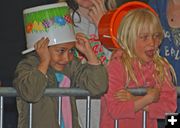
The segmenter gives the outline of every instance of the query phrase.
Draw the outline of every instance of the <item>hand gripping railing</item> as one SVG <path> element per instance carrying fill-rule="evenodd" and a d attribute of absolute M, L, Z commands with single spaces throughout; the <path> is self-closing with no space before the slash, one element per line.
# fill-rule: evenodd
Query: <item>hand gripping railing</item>
<path fill-rule="evenodd" d="M 91 110 L 91 98 L 89 92 L 86 90 L 81 89 L 77 88 L 47 88 L 45 91 L 44 95 L 51 96 L 61 97 L 62 96 L 87 96 L 86 114 L 86 128 L 90 128 L 90 120 L 91 114 L 90 116 Z M 15 89 L 16 88 L 10 87 L 0 87 L 0 128 L 3 128 L 3 97 L 17 97 L 18 95 Z M 146 88 L 140 88 L 136 89 L 127 89 L 134 95 L 142 96 L 145 95 L 147 91 Z M 29 128 L 32 128 L 32 105 L 30 102 L 30 107 L 29 112 L 30 110 L 29 119 Z M 143 122 L 142 127 L 145 128 L 146 128 L 146 113 L 144 110 L 143 115 Z M 61 104 L 61 100 L 59 97 L 59 120 L 58 118 L 60 124 Z M 180 87 L 176 87 L 177 89 L 177 95 L 180 96 Z M 118 120 L 115 120 L 115 128 L 119 128 L 118 125 Z"/>

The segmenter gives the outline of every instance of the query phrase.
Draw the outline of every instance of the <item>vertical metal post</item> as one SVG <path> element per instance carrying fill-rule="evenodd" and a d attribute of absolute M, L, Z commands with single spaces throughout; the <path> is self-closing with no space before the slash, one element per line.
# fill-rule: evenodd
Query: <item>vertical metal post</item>
<path fill-rule="evenodd" d="M 91 114 L 90 116 L 91 110 L 91 97 L 89 96 L 87 96 L 87 100 L 86 109 L 86 128 L 90 128 L 90 120 Z"/>
<path fill-rule="evenodd" d="M 0 128 L 3 128 L 3 96 L 0 96 Z"/>
<path fill-rule="evenodd" d="M 142 114 L 143 114 L 143 125 L 142 123 L 143 127 L 143 128 L 147 128 L 147 112 L 144 110 Z"/>
<path fill-rule="evenodd" d="M 30 103 L 29 106 L 29 128 L 32 128 L 32 111 L 33 107 L 32 109 L 32 103 Z"/>
<path fill-rule="evenodd" d="M 119 122 L 118 121 L 120 120 L 115 120 L 114 124 L 114 128 L 119 128 Z"/>
<path fill-rule="evenodd" d="M 61 121 L 62 113 L 62 97 L 60 95 L 58 98 L 58 119 L 59 125 L 61 125 Z"/>

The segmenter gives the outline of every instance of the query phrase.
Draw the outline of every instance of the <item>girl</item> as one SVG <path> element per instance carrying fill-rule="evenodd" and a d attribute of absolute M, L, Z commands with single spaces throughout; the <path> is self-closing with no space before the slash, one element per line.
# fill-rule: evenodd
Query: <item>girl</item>
<path fill-rule="evenodd" d="M 71 87 L 75 87 L 87 89 L 91 95 L 95 96 L 101 94 L 105 92 L 107 87 L 107 74 L 105 69 L 103 65 L 99 61 L 93 52 L 89 44 L 89 42 L 82 33 L 78 33 L 76 36 L 78 42 L 71 42 L 63 43 L 59 42 L 57 45 L 53 45 L 48 47 L 49 39 L 47 38 L 42 38 L 34 45 L 36 52 L 30 53 L 19 63 L 16 69 L 15 74 L 15 78 L 13 82 L 15 86 L 20 97 L 17 98 L 17 108 L 19 113 L 19 117 L 18 128 L 28 128 L 28 103 L 33 103 L 33 110 L 32 115 L 33 121 L 32 128 L 60 128 L 57 118 L 57 97 L 49 97 L 43 95 L 45 88 L 54 88 L 58 86 L 56 82 L 61 81 L 59 76 L 64 74 L 70 79 L 66 80 L 69 84 L 70 82 Z M 65 107 L 70 108 L 67 112 L 72 115 L 69 115 L 69 120 L 67 120 L 63 117 L 63 121 L 65 126 L 61 126 L 61 128 L 80 128 L 77 115 L 76 105 L 75 98 L 71 96 L 70 105 Z M 73 57 L 74 52 L 73 51 L 74 47 L 75 47 L 86 56 L 87 60 L 88 60 L 86 64 L 80 64 L 82 63 Z"/>
<path fill-rule="evenodd" d="M 168 62 L 158 54 L 158 48 L 163 37 L 163 33 L 162 28 L 160 22 L 158 18 L 154 13 L 147 9 L 138 8 L 130 11 L 125 15 L 120 24 L 118 32 L 118 42 L 122 49 L 117 49 L 112 55 L 111 59 L 107 67 L 109 75 L 109 88 L 107 94 L 105 94 L 101 101 L 101 117 L 100 128 L 110 128 L 114 127 L 114 121 L 115 119 L 119 120 L 119 128 L 138 128 L 142 127 L 142 111 L 145 110 L 148 112 L 147 117 L 147 128 L 157 128 L 157 118 L 165 118 L 165 113 L 170 112 L 175 112 L 176 108 L 176 88 L 173 86 L 171 73 L 175 77 L 174 71 L 173 70 Z M 140 88 L 145 86 L 147 89 L 147 94 L 144 96 L 135 96 L 126 90 L 129 88 Z"/>

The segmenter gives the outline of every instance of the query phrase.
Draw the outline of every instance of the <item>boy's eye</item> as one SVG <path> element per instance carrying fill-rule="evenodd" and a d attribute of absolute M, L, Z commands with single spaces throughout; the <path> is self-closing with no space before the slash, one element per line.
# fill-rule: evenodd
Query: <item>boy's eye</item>
<path fill-rule="evenodd" d="M 61 48 L 59 49 L 57 49 L 55 50 L 56 54 L 64 54 L 66 50 L 67 49 Z"/>
<path fill-rule="evenodd" d="M 62 49 L 58 49 L 55 51 L 59 54 L 63 54 L 67 52 L 70 54 L 73 54 L 75 50 L 75 48 L 73 48 L 69 49 L 69 50 L 65 48 L 60 48 Z"/>
<path fill-rule="evenodd" d="M 71 48 L 69 51 L 69 53 L 73 53 L 72 54 L 75 52 L 75 48 Z"/>
<path fill-rule="evenodd" d="M 64 49 L 61 49 L 60 48 L 59 53 L 63 53 L 67 50 Z"/>

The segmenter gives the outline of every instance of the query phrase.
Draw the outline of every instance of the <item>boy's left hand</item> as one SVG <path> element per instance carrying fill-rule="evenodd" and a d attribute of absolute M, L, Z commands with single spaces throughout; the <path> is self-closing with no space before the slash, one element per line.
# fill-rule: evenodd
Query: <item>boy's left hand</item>
<path fill-rule="evenodd" d="M 75 47 L 82 53 L 85 55 L 88 60 L 88 63 L 93 64 L 99 64 L 99 60 L 97 58 L 90 45 L 89 41 L 90 40 L 86 38 L 85 34 L 81 33 L 77 33 L 76 36 L 77 42 L 75 43 Z"/>
<path fill-rule="evenodd" d="M 76 36 L 77 42 L 75 44 L 76 48 L 82 53 L 85 55 L 89 52 L 92 52 L 92 49 L 89 43 L 89 41 L 83 33 L 77 33 Z"/>

